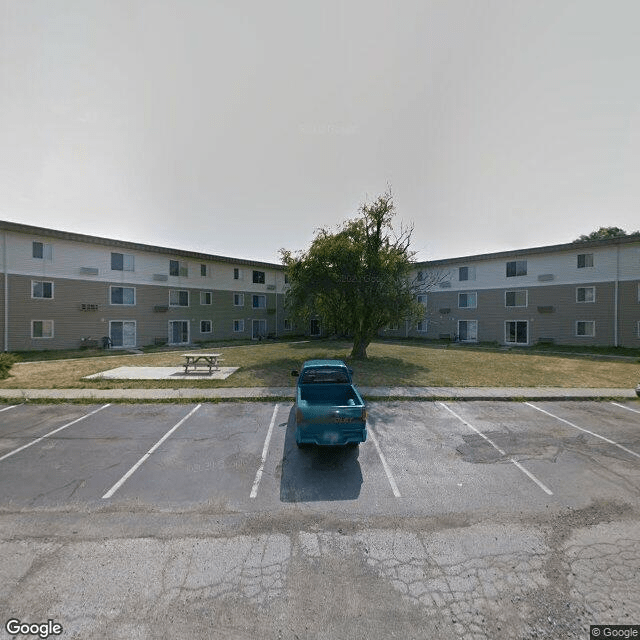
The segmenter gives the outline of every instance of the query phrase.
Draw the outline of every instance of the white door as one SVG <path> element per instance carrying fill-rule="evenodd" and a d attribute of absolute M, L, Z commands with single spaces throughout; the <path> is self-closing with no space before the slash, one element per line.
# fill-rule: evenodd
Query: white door
<path fill-rule="evenodd" d="M 109 334 L 113 347 L 132 348 L 136 346 L 136 321 L 110 321 L 110 330 Z"/>

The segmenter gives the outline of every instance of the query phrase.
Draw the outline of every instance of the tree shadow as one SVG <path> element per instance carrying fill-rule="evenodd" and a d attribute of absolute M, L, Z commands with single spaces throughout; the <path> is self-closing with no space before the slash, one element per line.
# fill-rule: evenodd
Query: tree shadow
<path fill-rule="evenodd" d="M 359 460 L 359 447 L 331 447 L 311 446 L 299 449 L 295 439 L 295 404 L 291 409 L 288 420 L 283 451 L 280 496 L 281 502 L 301 502 L 351 500 L 357 499 L 361 490 L 363 478 Z"/>

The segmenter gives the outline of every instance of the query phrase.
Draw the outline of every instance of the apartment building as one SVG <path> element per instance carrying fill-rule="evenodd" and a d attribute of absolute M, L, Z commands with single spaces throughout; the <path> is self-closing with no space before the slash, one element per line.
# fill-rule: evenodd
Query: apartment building
<path fill-rule="evenodd" d="M 383 333 L 389 336 L 407 336 L 433 339 L 454 338 L 462 342 L 495 342 L 505 345 L 531 345 L 542 342 L 576 345 L 596 345 L 640 347 L 640 237 L 624 237 L 615 239 L 541 247 L 420 263 L 416 263 L 415 278 L 426 280 L 437 275 L 439 282 L 418 300 L 425 306 L 424 319 L 412 326 L 406 323 L 388 327 Z"/>
<path fill-rule="evenodd" d="M 106 337 L 113 348 L 133 348 L 153 344 L 187 345 L 214 340 L 290 335 L 294 332 L 320 336 L 323 332 L 321 318 L 312 318 L 308 327 L 297 329 L 284 309 L 285 275 L 282 265 L 145 245 L 0 221 L 0 334 L 4 351 L 76 348 L 86 344 L 101 344 Z M 447 338 L 468 342 L 494 342 L 506 345 L 531 345 L 539 343 L 640 347 L 640 237 L 627 237 L 583 243 L 574 243 L 416 263 L 414 276 L 427 281 L 434 276 L 438 283 L 418 298 L 425 310 L 423 319 L 413 326 L 405 321 L 382 331 L 382 335 L 398 337 Z"/>
<path fill-rule="evenodd" d="M 4 351 L 77 348 L 84 344 L 102 344 L 106 337 L 114 348 L 131 348 L 153 344 L 187 345 L 217 339 L 250 338 L 272 335 L 284 336 L 294 329 L 284 312 L 283 299 L 285 276 L 281 265 L 126 242 L 0 221 L 0 334 Z"/>

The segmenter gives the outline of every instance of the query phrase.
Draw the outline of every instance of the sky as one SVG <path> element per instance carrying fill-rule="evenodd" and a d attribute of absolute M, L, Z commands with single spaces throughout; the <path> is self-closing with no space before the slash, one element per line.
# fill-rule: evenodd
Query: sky
<path fill-rule="evenodd" d="M 414 225 L 411 247 L 419 261 L 569 242 L 600 227 L 617 226 L 631 232 L 640 228 L 640 3 L 636 0 L 322 0 L 0 0 L 0 219 L 75 232 L 220 255 L 279 263 L 279 248 L 296 251 L 308 248 L 318 227 L 334 228 L 390 188 L 396 209 L 395 226 Z"/>

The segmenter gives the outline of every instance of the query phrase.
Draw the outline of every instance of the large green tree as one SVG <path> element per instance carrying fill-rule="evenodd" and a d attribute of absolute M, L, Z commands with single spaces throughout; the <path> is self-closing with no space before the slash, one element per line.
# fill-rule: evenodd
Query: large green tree
<path fill-rule="evenodd" d="M 415 253 L 409 250 L 413 227 L 406 228 L 401 226 L 399 236 L 394 233 L 391 222 L 395 212 L 391 193 L 387 192 L 372 203 L 361 205 L 359 216 L 344 223 L 334 233 L 325 228 L 318 229 L 308 250 L 293 255 L 291 251 L 281 249 L 282 261 L 286 268 L 290 286 L 286 298 L 287 308 L 293 317 L 306 323 L 313 315 L 322 318 L 325 327 L 340 335 L 347 335 L 353 339 L 352 358 L 367 358 L 367 347 L 382 328 L 389 324 L 408 320 L 412 322 L 424 318 L 425 306 L 417 302 L 417 295 L 426 291 L 436 282 L 437 276 L 422 278 L 413 275 L 415 268 L 412 261 Z"/>
<path fill-rule="evenodd" d="M 585 242 L 595 240 L 599 240 L 630 236 L 636 236 L 640 235 L 640 231 L 633 232 L 629 234 L 624 230 L 613 225 L 612 227 L 600 227 L 598 230 L 594 231 L 587 235 L 582 235 L 574 242 Z"/>

